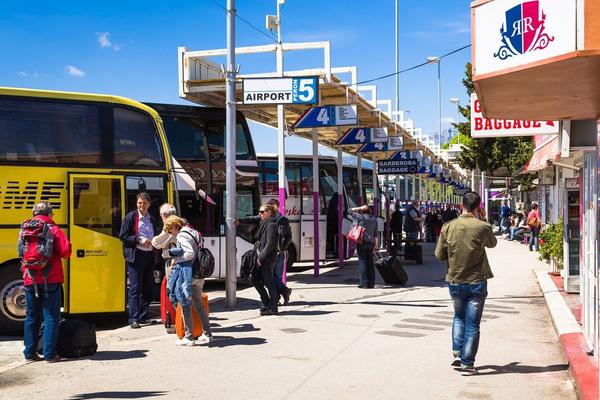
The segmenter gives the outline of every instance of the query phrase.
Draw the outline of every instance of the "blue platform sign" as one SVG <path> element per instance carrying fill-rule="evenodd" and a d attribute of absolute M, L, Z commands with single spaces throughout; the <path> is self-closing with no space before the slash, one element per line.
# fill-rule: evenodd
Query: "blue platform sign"
<path fill-rule="evenodd" d="M 358 153 L 377 152 L 385 152 L 389 151 L 387 142 L 378 142 L 374 143 L 367 143 L 357 150 Z"/>
<path fill-rule="evenodd" d="M 352 128 L 347 130 L 342 137 L 337 140 L 336 145 L 351 145 L 364 144 L 368 142 L 369 132 L 370 128 Z"/>
<path fill-rule="evenodd" d="M 332 126 L 354 125 L 358 124 L 357 105 L 346 105 L 344 106 L 330 106 L 314 107 L 307 110 L 303 113 L 293 125 L 292 128 L 316 128 Z"/>
<path fill-rule="evenodd" d="M 421 166 L 418 170 L 417 172 L 420 174 L 431 174 L 433 173 L 433 169 L 432 165 L 427 165 L 429 166 Z"/>
<path fill-rule="evenodd" d="M 402 151 L 398 151 L 392 155 L 389 159 L 390 160 L 405 160 L 411 158 L 411 152 L 408 150 L 400 150 Z"/>

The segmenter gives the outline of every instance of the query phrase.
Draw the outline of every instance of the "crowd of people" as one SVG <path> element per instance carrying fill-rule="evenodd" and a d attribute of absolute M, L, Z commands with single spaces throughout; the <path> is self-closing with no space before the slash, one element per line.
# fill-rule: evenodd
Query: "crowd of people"
<path fill-rule="evenodd" d="M 526 213 L 521 207 L 515 211 L 511 210 L 507 200 L 504 200 L 500 212 L 499 230 L 504 240 L 512 241 L 527 242 L 530 251 L 534 250 L 539 251 L 539 234 L 542 226 L 540 213 L 536 202 L 531 202 L 530 211 Z"/>

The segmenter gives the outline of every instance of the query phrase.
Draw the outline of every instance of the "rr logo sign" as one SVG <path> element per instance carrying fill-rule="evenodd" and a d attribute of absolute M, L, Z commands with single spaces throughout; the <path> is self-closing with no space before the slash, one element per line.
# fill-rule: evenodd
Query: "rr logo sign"
<path fill-rule="evenodd" d="M 502 60 L 504 60 L 512 56 L 546 48 L 554 39 L 544 32 L 546 15 L 539 7 L 539 0 L 524 2 L 506 11 L 505 16 L 505 21 L 500 29 L 502 45 L 494 56 Z"/>

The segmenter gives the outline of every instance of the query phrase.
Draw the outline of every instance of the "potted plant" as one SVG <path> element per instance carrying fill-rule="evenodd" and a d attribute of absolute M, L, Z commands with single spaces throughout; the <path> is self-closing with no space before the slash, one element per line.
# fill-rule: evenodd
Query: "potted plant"
<path fill-rule="evenodd" d="M 558 275 L 563 267 L 563 222 L 561 217 L 556 223 L 547 225 L 542 230 L 539 237 L 540 243 L 539 259 L 542 260 L 550 261 L 551 265 L 551 274 Z"/>

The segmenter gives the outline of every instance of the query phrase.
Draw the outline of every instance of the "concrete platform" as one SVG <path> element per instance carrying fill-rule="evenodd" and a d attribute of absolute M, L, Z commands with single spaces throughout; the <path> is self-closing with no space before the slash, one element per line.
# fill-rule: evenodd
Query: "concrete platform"
<path fill-rule="evenodd" d="M 32 363 L 0 372 L 2 398 L 71 399 L 114 398 L 265 399 L 539 399 L 577 399 L 573 382 L 529 259 L 517 250 L 520 245 L 501 241 L 496 249 L 488 251 L 495 277 L 489 283 L 489 297 L 486 303 L 480 346 L 476 364 L 481 372 L 478 376 L 464 377 L 450 365 L 452 307 L 444 280 L 445 266 L 435 260 L 432 245 L 425 245 L 424 265 L 406 264 L 409 280 L 406 287 L 385 286 L 379 279 L 375 289 L 357 289 L 357 263 L 348 263 L 344 269 L 322 268 L 320 278 L 313 278 L 311 270 L 290 274 L 288 281 L 293 290 L 291 305 L 280 308 L 279 316 L 259 317 L 257 295 L 252 287 L 239 292 L 239 308 L 233 311 L 225 310 L 220 300 L 211 305 L 211 321 L 216 339 L 212 346 L 181 348 L 174 346 L 174 339 L 159 324 L 132 331 L 126 327 L 99 333 L 99 352 L 92 357 L 53 364 Z M 0 353 L 14 351 L 19 346 L 0 341 Z"/>

